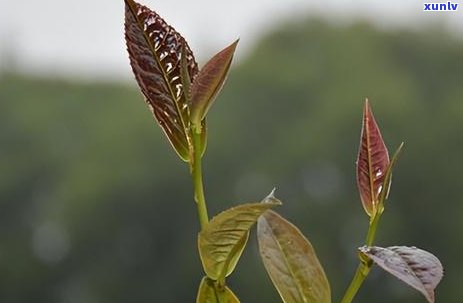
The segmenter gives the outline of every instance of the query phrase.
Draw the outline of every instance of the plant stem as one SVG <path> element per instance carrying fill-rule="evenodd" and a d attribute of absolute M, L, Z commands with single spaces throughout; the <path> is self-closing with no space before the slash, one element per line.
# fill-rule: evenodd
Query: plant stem
<path fill-rule="evenodd" d="M 369 272 L 371 267 L 368 263 L 360 262 L 359 266 L 358 266 L 355 274 L 347 290 L 346 291 L 341 303 L 348 303 L 352 302 L 353 298 L 354 298 L 363 282 L 367 276 Z"/>
<path fill-rule="evenodd" d="M 370 246 L 373 244 L 376 233 L 377 228 L 382 212 L 383 211 L 380 211 L 376 212 L 372 219 L 371 219 L 367 235 L 365 240 L 365 244 L 366 246 Z"/>
<path fill-rule="evenodd" d="M 193 180 L 194 190 L 195 194 L 194 195 L 197 206 L 199 221 L 202 230 L 206 226 L 209 220 L 207 208 L 204 193 L 203 182 L 202 177 L 201 156 L 201 134 L 193 130 L 192 133 L 192 158 L 190 161 L 190 167 L 191 173 Z"/>
<path fill-rule="evenodd" d="M 371 268 L 373 264 L 370 260 L 365 260 L 360 257 L 360 262 L 358 266 L 355 274 L 340 303 L 351 303 L 353 299 L 357 293 L 360 287 L 369 273 Z M 365 246 L 370 246 L 373 244 L 377 228 L 382 211 L 376 212 L 370 222 L 369 227 L 365 242 Z"/>

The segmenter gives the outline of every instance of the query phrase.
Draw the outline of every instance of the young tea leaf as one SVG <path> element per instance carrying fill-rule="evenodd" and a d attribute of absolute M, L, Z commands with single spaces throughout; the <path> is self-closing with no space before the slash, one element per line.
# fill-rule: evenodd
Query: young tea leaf
<path fill-rule="evenodd" d="M 302 234 L 299 229 L 276 213 L 270 210 L 264 213 L 258 220 L 257 233 L 261 258 L 268 273 L 274 285 L 285 303 L 327 303 L 331 302 L 331 296 L 329 283 L 322 267 L 311 244 Z"/>
<path fill-rule="evenodd" d="M 218 53 L 206 63 L 204 67 L 200 70 L 197 76 L 194 80 L 191 87 L 191 120 L 194 125 L 198 125 L 205 117 L 208 111 L 222 87 L 226 79 L 231 63 L 238 41 L 238 40 L 226 48 Z"/>
<path fill-rule="evenodd" d="M 370 216 L 374 215 L 384 180 L 387 168 L 389 164 L 389 157 L 387 149 L 383 140 L 378 126 L 375 120 L 367 99 L 364 107 L 363 120 L 360 144 L 357 161 L 357 183 L 362 203 L 366 213 Z"/>
<path fill-rule="evenodd" d="M 267 203 L 252 203 L 240 205 L 227 210 L 214 217 L 204 229 L 199 233 L 198 242 L 199 252 L 204 269 L 208 277 L 214 280 L 222 280 L 233 271 L 244 248 L 248 238 L 250 229 L 254 224 L 262 213 L 271 208 L 282 203 L 275 199 L 274 201 Z"/>
<path fill-rule="evenodd" d="M 398 246 L 389 247 L 385 248 L 373 246 L 374 247 L 363 247 L 359 248 L 360 252 L 367 256 L 383 269 L 395 276 L 404 282 L 422 293 L 430 303 L 434 303 L 434 290 L 443 276 L 443 268 L 439 259 L 429 252 L 414 247 Z"/>
<path fill-rule="evenodd" d="M 188 101 L 183 87 L 185 82 L 191 82 L 198 72 L 198 67 L 192 52 L 184 38 L 170 26 L 156 13 L 132 0 L 125 0 L 125 38 L 131 66 L 138 84 L 145 98 L 155 117 L 167 136 L 172 145 L 178 154 L 183 160 L 188 161 L 189 157 L 189 150 L 188 139 L 189 125 Z M 190 79 L 182 79 L 182 57 L 187 69 L 183 71 L 183 75 L 188 74 Z"/>
<path fill-rule="evenodd" d="M 204 277 L 201 282 L 198 292 L 196 303 L 239 303 L 239 301 L 235 294 L 226 286 L 222 288 L 218 287 L 215 282 L 206 277 Z"/>
<path fill-rule="evenodd" d="M 384 179 L 379 196 L 380 210 L 379 210 L 381 213 L 384 207 L 384 203 L 387 198 L 391 184 L 392 180 L 392 172 L 399 157 L 402 151 L 404 144 L 404 142 L 402 142 L 397 149 L 393 155 L 393 156 L 387 168 L 386 172 L 384 176 Z"/>

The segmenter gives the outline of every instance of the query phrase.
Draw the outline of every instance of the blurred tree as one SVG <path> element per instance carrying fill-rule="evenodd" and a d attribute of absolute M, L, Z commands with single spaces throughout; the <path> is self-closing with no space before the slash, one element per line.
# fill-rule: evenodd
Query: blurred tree
<path fill-rule="evenodd" d="M 459 258 L 463 251 L 458 234 L 463 228 L 460 218 L 463 206 L 458 202 L 461 176 L 460 159 L 463 143 L 460 134 L 463 124 L 463 43 L 441 30 L 414 32 L 382 32 L 363 22 L 342 28 L 319 20 L 300 21 L 282 25 L 265 37 L 250 56 L 235 67 L 221 96 L 209 116 L 209 148 L 205 161 L 206 193 L 212 214 L 239 202 L 258 201 L 277 185 L 277 195 L 286 203 L 278 210 L 303 229 L 314 245 L 331 281 L 335 302 L 340 298 L 356 266 L 355 248 L 362 243 L 367 222 L 356 191 L 354 165 L 360 132 L 363 99 L 369 97 L 388 146 L 394 147 L 404 140 L 406 145 L 394 178 L 394 187 L 378 237 L 378 245 L 413 243 L 438 255 L 446 268 L 446 276 L 437 290 L 437 301 L 450 302 L 462 296 L 458 275 L 462 268 Z M 196 248 L 196 232 L 198 228 L 190 181 L 184 166 L 178 162 L 135 88 L 103 83 L 86 84 L 53 79 L 37 79 L 9 74 L 0 79 L 0 301 L 7 303 L 59 303 L 193 302 L 200 277 Z M 280 302 L 258 258 L 256 244 L 251 244 L 230 283 L 244 302 Z M 424 302 L 420 295 L 376 269 L 359 293 L 358 302 Z"/>

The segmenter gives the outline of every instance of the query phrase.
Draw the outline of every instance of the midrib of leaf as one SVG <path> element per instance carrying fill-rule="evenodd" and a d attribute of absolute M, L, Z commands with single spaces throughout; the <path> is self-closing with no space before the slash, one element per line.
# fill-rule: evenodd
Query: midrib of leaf
<path fill-rule="evenodd" d="M 220 290 L 217 289 L 216 284 L 211 282 L 212 285 L 209 284 L 209 286 L 211 286 L 213 292 L 213 296 L 214 296 L 217 303 L 227 303 L 223 301 L 222 302 L 221 297 L 219 293 Z"/>
<path fill-rule="evenodd" d="M 188 101 L 190 97 L 189 98 L 190 85 L 191 85 L 190 81 L 190 77 L 187 66 L 188 64 L 186 57 L 186 54 L 187 50 L 185 44 L 187 43 L 183 41 L 182 46 L 182 55 L 180 63 L 180 68 L 181 80 L 183 87 L 183 91 L 185 99 Z"/>
<path fill-rule="evenodd" d="M 227 258 L 224 263 L 224 266 L 221 271 L 219 277 L 219 281 L 222 282 L 221 279 L 224 279 L 227 273 L 230 263 L 233 259 L 234 255 L 239 251 L 240 247 L 240 245 L 239 245 L 243 239 L 247 237 L 248 232 L 245 232 L 244 234 L 237 243 L 238 244 L 234 245 L 230 252 L 229 256 Z"/>
<path fill-rule="evenodd" d="M 374 214 L 376 207 L 375 201 L 374 186 L 374 174 L 372 160 L 371 146 L 370 135 L 370 118 L 366 113 L 366 118 L 365 116 L 366 121 L 365 126 L 367 146 L 368 170 L 369 170 L 368 174 L 370 187 L 370 202 L 372 206 L 372 210 Z"/>
<path fill-rule="evenodd" d="M 284 261 L 288 268 L 292 276 L 293 278 L 294 276 L 294 285 L 295 283 L 297 289 L 300 296 L 304 301 L 306 303 L 307 303 L 307 301 L 304 294 L 302 290 L 302 284 L 301 286 L 299 280 L 296 276 L 286 256 L 287 255 L 286 252 L 280 244 L 280 243 L 276 238 L 274 235 L 273 230 L 272 231 L 271 236 L 275 241 L 281 252 L 282 250 L 283 254 L 283 257 Z M 268 222 L 267 225 L 269 225 Z"/>
<path fill-rule="evenodd" d="M 406 259 L 403 258 L 400 254 L 393 250 L 392 250 L 395 255 L 399 256 L 401 260 L 403 260 L 406 265 L 407 269 L 408 269 L 408 273 L 410 273 L 419 281 L 420 281 L 421 284 L 427 291 L 428 289 L 421 279 L 418 277 L 412 267 L 409 266 L 409 264 Z"/>
<path fill-rule="evenodd" d="M 143 34 L 143 36 L 160 70 L 161 70 L 163 79 L 168 89 L 176 108 L 177 114 L 181 122 L 184 134 L 186 140 L 188 145 L 192 145 L 191 144 L 188 134 L 188 128 L 187 128 L 180 108 L 179 107 L 178 101 L 167 77 L 167 73 L 161 63 L 161 59 L 157 56 L 155 47 L 152 44 L 144 29 L 144 27 L 134 9 L 131 4 L 132 1 L 128 0 L 124 0 L 127 5 L 128 5 L 130 10 L 136 21 L 139 28 Z M 185 52 L 182 52 L 182 59 L 185 55 Z"/>
<path fill-rule="evenodd" d="M 216 299 L 216 302 L 221 303 L 222 303 L 220 299 L 220 297 L 217 292 L 215 285 L 212 286 L 212 287 L 214 295 Z"/>

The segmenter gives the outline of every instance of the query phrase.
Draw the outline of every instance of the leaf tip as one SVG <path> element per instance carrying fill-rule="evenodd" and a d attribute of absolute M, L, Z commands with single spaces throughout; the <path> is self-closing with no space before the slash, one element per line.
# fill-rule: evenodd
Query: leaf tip
<path fill-rule="evenodd" d="M 125 5 L 131 8 L 132 9 L 134 9 L 134 7 L 141 6 L 141 5 L 133 0 L 124 0 Z"/>
<path fill-rule="evenodd" d="M 364 109 L 364 119 L 368 119 L 369 120 L 373 119 L 374 121 L 373 113 L 370 100 L 367 98 L 365 98 Z M 375 122 L 376 124 L 376 121 Z"/>
<path fill-rule="evenodd" d="M 399 146 L 398 149 L 400 152 L 402 150 L 405 144 L 405 143 L 406 142 L 402 141 Z"/>
<path fill-rule="evenodd" d="M 276 187 L 274 187 L 271 191 L 262 201 L 262 203 L 269 203 L 279 205 L 283 204 L 282 203 L 280 200 L 275 197 Z"/>
<path fill-rule="evenodd" d="M 230 46 L 233 50 L 233 52 L 234 52 L 240 40 L 239 36 Z"/>
<path fill-rule="evenodd" d="M 199 72 L 199 73 L 193 80 L 189 94 L 191 98 L 190 102 L 190 109 L 191 113 L 190 120 L 194 125 L 198 125 L 206 116 L 209 110 L 223 86 L 227 77 L 228 73 L 239 39 L 238 39 L 212 57 L 203 67 Z"/>
<path fill-rule="evenodd" d="M 269 195 L 268 196 L 268 197 L 275 198 L 275 194 L 276 188 L 275 186 L 271 191 Z"/>

